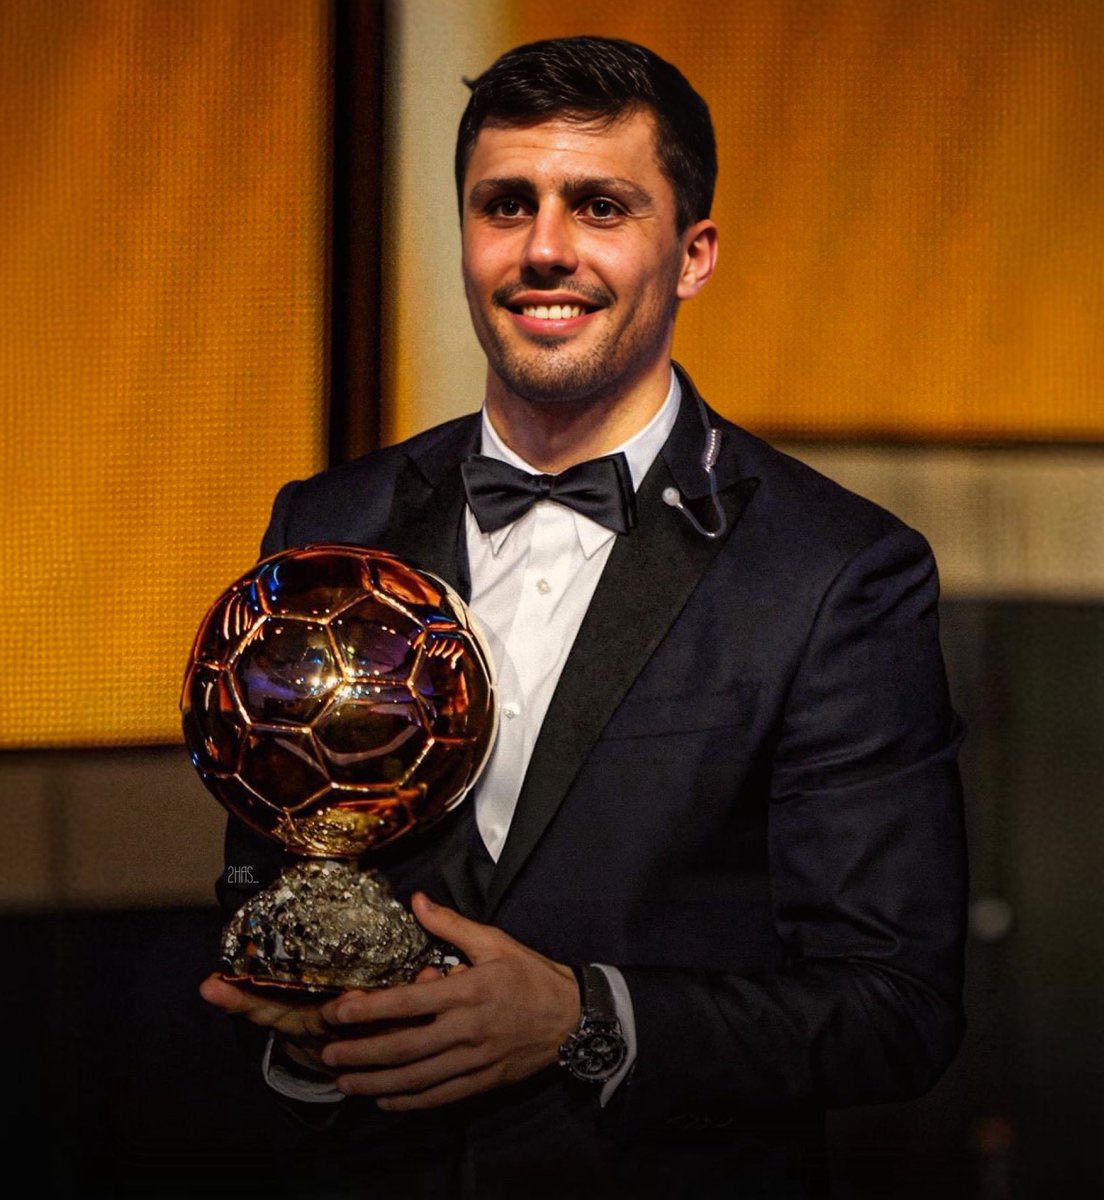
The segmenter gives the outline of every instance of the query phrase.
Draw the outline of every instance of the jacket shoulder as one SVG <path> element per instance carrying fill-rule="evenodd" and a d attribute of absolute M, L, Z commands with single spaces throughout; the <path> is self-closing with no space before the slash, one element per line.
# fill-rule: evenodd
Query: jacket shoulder
<path fill-rule="evenodd" d="M 269 525 L 262 543 L 262 557 L 286 548 L 324 541 L 370 545 L 379 540 L 385 531 L 399 470 L 406 461 L 427 462 L 468 438 L 479 414 L 472 414 L 438 425 L 401 442 L 371 452 L 356 459 L 323 470 L 310 477 L 285 484 L 276 496 Z"/>
<path fill-rule="evenodd" d="M 740 427 L 721 418 L 722 435 L 733 440 L 740 474 L 758 480 L 753 507 L 773 538 L 785 539 L 790 548 L 800 553 L 844 561 L 871 543 L 896 536 L 908 540 L 924 538 L 892 513 Z"/>

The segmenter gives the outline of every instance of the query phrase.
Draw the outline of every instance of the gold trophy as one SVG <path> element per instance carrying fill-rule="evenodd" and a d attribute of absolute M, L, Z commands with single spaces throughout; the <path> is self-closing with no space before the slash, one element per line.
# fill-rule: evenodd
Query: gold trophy
<path fill-rule="evenodd" d="M 239 909 L 222 933 L 223 979 L 294 1000 L 411 981 L 424 966 L 444 963 L 443 951 L 392 896 L 384 878 L 357 860 L 409 833 L 426 829 L 459 803 L 481 773 L 494 740 L 496 717 L 491 659 L 462 601 L 445 582 L 383 551 L 333 544 L 287 550 L 262 561 L 223 592 L 201 623 L 187 667 L 181 702 L 185 740 L 202 781 L 223 806 L 255 830 L 274 839 L 299 860 Z"/>

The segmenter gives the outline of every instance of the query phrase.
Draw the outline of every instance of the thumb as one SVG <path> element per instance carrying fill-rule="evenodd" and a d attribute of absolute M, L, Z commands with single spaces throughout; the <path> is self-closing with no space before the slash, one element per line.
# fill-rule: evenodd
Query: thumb
<path fill-rule="evenodd" d="M 506 935 L 496 928 L 470 920 L 449 907 L 432 902 L 426 894 L 418 891 L 411 899 L 411 906 L 415 916 L 426 931 L 443 940 L 451 943 L 464 953 L 473 964 L 501 955 L 504 948 L 504 941 L 509 941 Z"/>

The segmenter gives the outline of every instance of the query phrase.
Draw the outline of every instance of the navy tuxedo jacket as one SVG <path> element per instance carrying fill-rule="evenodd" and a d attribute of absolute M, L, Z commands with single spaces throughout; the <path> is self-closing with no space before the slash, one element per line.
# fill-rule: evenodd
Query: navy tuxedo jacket
<path fill-rule="evenodd" d="M 627 978 L 639 1046 L 633 1075 L 601 1117 L 614 1130 L 738 1127 L 742 1121 L 917 1094 L 931 1086 L 955 1053 L 960 1033 L 965 865 L 957 750 L 961 730 L 949 703 L 937 633 L 935 566 L 925 540 L 891 516 L 710 412 L 722 435 L 716 471 L 729 525 L 725 537 L 708 541 L 661 498 L 670 485 L 709 523 L 708 480 L 700 462 L 705 431 L 693 386 L 683 374 L 683 404 L 675 429 L 638 492 L 638 524 L 618 539 L 572 648 L 536 745 L 505 846 L 485 894 L 478 892 L 446 832 L 396 847 L 384 867 L 402 899 L 416 887 L 559 961 L 613 963 Z M 389 548 L 468 592 L 460 463 L 479 447 L 479 417 L 470 415 L 280 491 L 263 553 L 321 541 Z M 232 819 L 228 833 L 229 862 L 252 862 L 263 880 L 279 866 L 277 853 Z M 244 897 L 223 885 L 227 908 Z"/>

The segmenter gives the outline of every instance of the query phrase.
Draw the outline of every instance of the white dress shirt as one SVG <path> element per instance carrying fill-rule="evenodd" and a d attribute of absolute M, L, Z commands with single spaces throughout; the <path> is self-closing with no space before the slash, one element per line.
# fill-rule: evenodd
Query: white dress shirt
<path fill-rule="evenodd" d="M 476 824 L 489 854 L 497 862 L 505 842 L 533 749 L 563 668 L 617 536 L 592 520 L 551 500 L 538 500 L 524 516 L 495 532 L 482 533 L 470 509 L 466 509 L 466 538 L 472 590 L 469 606 L 486 640 L 495 667 L 500 720 L 495 745 L 474 797 Z M 676 422 L 681 390 L 672 370 L 670 387 L 663 405 L 645 427 L 611 452 L 625 454 L 634 488 L 638 489 Z M 603 1088 L 600 1099 L 605 1104 L 632 1067 L 637 1049 L 631 998 L 620 970 L 598 963 L 607 974 L 629 1052 L 621 1069 Z M 283 1093 L 298 1099 L 334 1100 L 342 1097 L 334 1086 L 293 1077 L 270 1059 L 271 1041 L 262 1066 L 268 1083 Z M 505 445 L 483 409 L 481 453 L 532 474 L 541 474 Z"/>
<path fill-rule="evenodd" d="M 485 636 L 496 668 L 500 724 L 495 746 L 475 796 L 477 826 L 487 849 L 496 862 L 505 842 L 525 773 L 557 683 L 617 535 L 589 518 L 550 500 L 538 500 L 522 518 L 496 531 L 483 534 L 469 508 L 466 512 L 466 533 L 472 591 L 469 606 Z M 679 390 L 674 374 L 666 401 L 646 427 L 610 453 L 624 452 L 636 490 L 668 437 L 678 414 Z M 503 444 L 484 409 L 481 453 L 531 474 L 541 473 Z"/>

